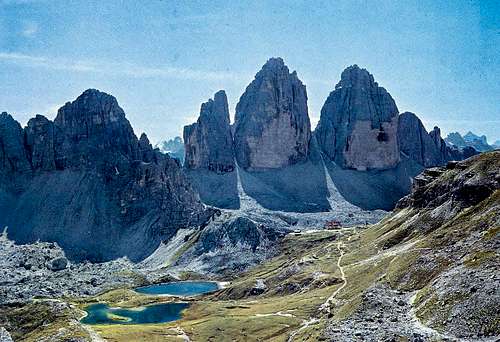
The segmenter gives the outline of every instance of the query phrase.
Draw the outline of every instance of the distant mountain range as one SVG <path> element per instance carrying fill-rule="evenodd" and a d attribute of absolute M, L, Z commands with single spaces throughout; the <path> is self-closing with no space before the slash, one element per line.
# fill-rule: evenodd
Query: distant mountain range
<path fill-rule="evenodd" d="M 185 151 L 184 143 L 181 137 L 177 136 L 174 138 L 162 141 L 155 146 L 160 149 L 160 151 L 164 153 L 168 153 L 171 157 L 179 160 L 184 165 Z"/>
<path fill-rule="evenodd" d="M 471 147 L 480 152 L 485 152 L 494 150 L 500 148 L 500 141 L 496 141 L 494 144 L 490 145 L 488 144 L 486 135 L 478 136 L 470 131 L 463 136 L 457 132 L 452 132 L 444 139 L 448 146 L 454 146 L 460 149 L 467 147 Z"/>

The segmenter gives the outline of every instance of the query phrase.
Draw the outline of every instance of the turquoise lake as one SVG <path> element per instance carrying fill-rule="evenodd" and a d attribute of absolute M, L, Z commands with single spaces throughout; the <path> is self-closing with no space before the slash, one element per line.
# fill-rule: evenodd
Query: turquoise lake
<path fill-rule="evenodd" d="M 137 288 L 135 290 L 136 292 L 145 294 L 156 295 L 164 295 L 187 296 L 193 296 L 211 292 L 218 290 L 218 286 L 216 282 L 196 281 L 181 281 L 177 282 L 174 282 L 158 284 Z"/>
<path fill-rule="evenodd" d="M 162 303 L 164 304 L 159 304 L 147 306 L 141 308 L 133 309 L 111 308 L 105 304 L 94 304 L 89 306 L 85 309 L 88 315 L 81 320 L 82 323 L 87 324 L 140 324 L 163 323 L 177 320 L 181 318 L 182 311 L 190 305 L 187 303 Z M 116 319 L 112 319 L 109 314 L 114 315 Z"/>

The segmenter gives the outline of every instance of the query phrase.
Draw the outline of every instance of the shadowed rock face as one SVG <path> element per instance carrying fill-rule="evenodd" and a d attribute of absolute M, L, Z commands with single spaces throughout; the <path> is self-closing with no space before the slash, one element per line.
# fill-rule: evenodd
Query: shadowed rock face
<path fill-rule="evenodd" d="M 41 115 L 36 115 L 36 117 L 29 120 L 27 126 L 24 131 L 28 156 L 31 158 L 31 165 L 34 170 L 51 171 L 56 169 L 56 160 L 62 160 L 56 157 L 56 149 L 55 145 L 62 141 L 57 141 L 57 137 L 62 138 L 62 134 L 58 133 L 58 129 L 54 126 L 53 122 Z"/>
<path fill-rule="evenodd" d="M 214 99 L 202 104 L 198 121 L 191 125 L 184 127 L 185 159 L 185 167 L 192 170 L 199 169 L 204 169 L 218 173 L 234 172 L 234 154 L 228 106 L 227 98 L 225 93 L 222 89 L 214 95 Z"/>
<path fill-rule="evenodd" d="M 235 153 L 239 166 L 250 171 L 255 170 L 278 169 L 301 162 L 305 161 L 309 155 L 310 127 L 310 121 L 308 115 L 306 88 L 298 78 L 296 72 L 290 73 L 288 69 L 281 58 L 271 58 L 256 75 L 254 81 L 247 87 L 236 108 L 234 137 Z"/>
<path fill-rule="evenodd" d="M 208 214 L 182 173 L 178 162 L 152 148 L 145 133 L 138 139 L 115 98 L 107 94 L 92 89 L 86 91 L 74 101 L 63 106 L 53 122 L 39 115 L 29 121 L 27 127 L 23 131 L 18 123 L 5 113 L 0 118 L 0 175 L 10 175 L 10 182 L 4 177 L 0 178 L 0 227 L 9 226 L 9 236 L 18 242 L 29 242 L 39 240 L 56 241 L 65 249 L 68 256 L 74 260 L 89 259 L 95 261 L 102 261 L 125 255 L 134 260 L 142 259 L 155 249 L 162 240 L 168 240 L 179 228 L 202 223 Z"/>
<path fill-rule="evenodd" d="M 366 70 L 354 65 L 344 70 L 340 81 L 336 86 L 334 91 L 330 93 L 321 111 L 321 117 L 315 132 L 319 144 L 325 155 L 342 167 L 360 170 L 373 169 L 386 169 L 395 167 L 399 162 L 399 151 L 397 139 L 398 108 L 389 93 L 375 82 L 373 76 Z"/>
<path fill-rule="evenodd" d="M 138 158 L 138 141 L 129 122 L 125 117 L 125 113 L 119 106 L 114 97 L 94 89 L 88 89 L 73 102 L 65 104 L 58 112 L 53 124 L 64 132 L 64 141 L 61 147 L 63 160 L 59 162 L 64 166 L 74 166 L 78 167 L 100 163 L 102 158 L 95 158 L 94 153 L 108 153 L 116 154 L 121 158 L 134 160 Z"/>
<path fill-rule="evenodd" d="M 441 165 L 446 162 L 446 147 L 441 138 L 439 128 L 435 127 L 431 133 L 428 134 L 420 119 L 413 113 L 409 112 L 406 112 L 401 114 L 399 118 L 398 137 L 400 151 L 408 156 L 409 158 L 426 167 L 431 167 Z"/>
<path fill-rule="evenodd" d="M 12 118 L 8 113 L 4 112 L 0 114 L 0 175 L 8 176 L 14 173 L 29 173 L 31 169 L 24 146 L 22 129 L 19 123 Z"/>
<path fill-rule="evenodd" d="M 435 126 L 432 131 L 428 133 L 419 118 L 414 114 L 410 112 L 406 112 L 399 115 L 398 134 L 399 150 L 409 158 L 415 161 L 422 166 L 427 167 L 444 166 L 449 160 L 462 160 L 478 153 L 473 149 L 458 149 L 447 146 L 445 142 L 441 137 L 441 133 L 439 128 Z"/>

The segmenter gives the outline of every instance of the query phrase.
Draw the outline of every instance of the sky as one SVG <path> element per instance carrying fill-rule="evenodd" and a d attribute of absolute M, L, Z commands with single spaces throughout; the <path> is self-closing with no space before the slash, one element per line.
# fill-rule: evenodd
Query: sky
<path fill-rule="evenodd" d="M 274 1 L 202 1 L 52 0 L 0 0 L 0 111 L 7 111 L 24 125 L 34 114 L 43 114 L 52 119 L 63 104 L 74 99 L 86 89 L 95 88 L 115 96 L 132 124 L 137 135 L 145 131 L 153 143 L 182 134 L 182 127 L 195 121 L 201 105 L 220 89 L 226 90 L 232 115 L 239 98 L 256 73 L 270 57 L 282 57 L 291 70 L 297 70 L 299 78 L 307 85 L 309 113 L 314 128 L 322 106 L 347 66 L 357 64 L 371 72 L 377 82 L 392 94 L 401 112 L 412 111 L 420 117 L 429 131 L 437 124 L 444 135 L 453 131 L 486 134 L 490 142 L 500 139 L 500 0 L 413 1 L 358 0 Z"/>

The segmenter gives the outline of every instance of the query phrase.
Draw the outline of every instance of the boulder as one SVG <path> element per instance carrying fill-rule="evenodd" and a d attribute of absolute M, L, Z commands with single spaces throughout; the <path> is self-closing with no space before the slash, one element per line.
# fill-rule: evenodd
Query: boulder
<path fill-rule="evenodd" d="M 7 330 L 3 327 L 0 327 L 0 342 L 13 342 L 13 340 L 11 336 Z"/>
<path fill-rule="evenodd" d="M 315 134 L 323 153 L 341 167 L 359 170 L 376 169 L 387 169 L 395 167 L 400 161 L 397 139 L 398 117 L 398 109 L 393 99 L 389 93 L 375 82 L 373 76 L 366 70 L 354 65 L 349 67 L 342 72 L 340 81 L 328 97 L 321 111 L 320 120 L 316 129 Z"/>
<path fill-rule="evenodd" d="M 59 257 L 50 261 L 47 266 L 50 270 L 55 271 L 60 271 L 66 269 L 67 265 L 68 267 L 68 262 L 67 258 L 63 257 Z"/>
<path fill-rule="evenodd" d="M 225 93 L 222 89 L 214 95 L 214 99 L 202 104 L 199 117 L 197 122 L 184 128 L 185 159 L 184 164 L 186 168 L 191 170 L 200 169 L 204 169 L 218 173 L 225 173 L 234 171 L 235 166 L 232 137 L 227 98 Z"/>
<path fill-rule="evenodd" d="M 309 153 L 309 144 L 311 136 L 308 112 L 306 88 L 299 79 L 295 71 L 291 73 L 281 58 L 271 58 L 256 75 L 254 80 L 248 86 L 237 104 L 235 117 L 234 136 L 235 155 L 239 166 L 250 171 L 256 171 L 270 169 L 280 169 L 307 160 Z"/>

